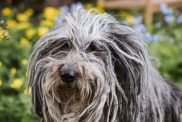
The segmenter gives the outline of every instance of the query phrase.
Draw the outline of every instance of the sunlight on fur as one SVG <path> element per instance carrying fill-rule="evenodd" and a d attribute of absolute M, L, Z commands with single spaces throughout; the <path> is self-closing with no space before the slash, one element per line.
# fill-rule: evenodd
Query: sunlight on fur
<path fill-rule="evenodd" d="M 99 14 L 95 12 L 89 11 L 88 12 L 82 9 L 78 9 L 73 12 L 68 14 L 60 25 L 58 25 L 51 30 L 38 41 L 35 45 L 29 61 L 28 74 L 28 80 L 29 84 L 32 88 L 32 98 L 33 110 L 40 118 L 42 122 L 182 122 L 182 106 L 181 102 L 182 98 L 182 92 L 177 88 L 164 80 L 154 68 L 151 63 L 144 43 L 138 33 L 126 26 L 120 25 L 110 14 Z"/>

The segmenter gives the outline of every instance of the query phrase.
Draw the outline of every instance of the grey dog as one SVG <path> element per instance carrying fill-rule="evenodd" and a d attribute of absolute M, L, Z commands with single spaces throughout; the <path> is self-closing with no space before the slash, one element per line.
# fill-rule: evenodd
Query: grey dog
<path fill-rule="evenodd" d="M 28 70 L 28 80 L 29 84 L 32 88 L 32 92 L 31 96 L 34 111 L 38 116 L 42 122 L 182 122 L 182 91 L 169 82 L 165 80 L 161 76 L 151 63 L 150 58 L 145 45 L 138 33 L 126 26 L 119 24 L 110 14 L 99 14 L 96 12 L 90 11 L 86 11 L 82 9 L 78 9 L 67 15 L 62 23 L 51 30 L 37 42 L 31 55 Z"/>

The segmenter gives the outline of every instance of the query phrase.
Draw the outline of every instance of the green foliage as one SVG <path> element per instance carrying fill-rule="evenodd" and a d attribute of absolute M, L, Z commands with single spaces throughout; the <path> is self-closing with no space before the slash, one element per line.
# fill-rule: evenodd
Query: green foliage
<path fill-rule="evenodd" d="M 160 40 L 156 42 L 151 42 L 149 45 L 149 49 L 154 56 L 159 59 L 159 69 L 161 73 L 165 78 L 173 81 L 177 83 L 177 84 L 181 84 L 182 82 L 182 29 L 181 31 L 182 25 L 174 23 L 171 24 L 165 26 L 165 27 L 158 30 L 154 30 L 155 33 L 164 35 L 165 36 L 164 40 Z"/>
<path fill-rule="evenodd" d="M 26 98 L 28 97 L 22 94 L 18 95 L 14 94 L 10 95 L 6 95 L 8 96 L 2 95 L 0 98 L 0 114 L 1 112 L 0 117 L 1 122 L 34 122 L 38 120 L 33 115 L 31 109 L 30 99 Z"/>
<path fill-rule="evenodd" d="M 1 62 L 0 71 L 0 80 L 2 81 L 2 85 L 0 85 L 0 121 L 3 122 L 35 122 L 36 120 L 35 116 L 32 114 L 31 107 L 30 98 L 26 95 L 25 86 L 25 76 L 27 67 L 26 63 L 32 47 L 31 43 L 27 43 L 30 45 L 25 45 L 20 42 L 21 38 L 22 35 L 23 37 L 23 30 L 18 30 L 20 31 L 9 31 L 11 36 L 11 39 L 1 39 L 0 42 L 0 64 Z M 15 80 L 19 81 L 20 82 L 12 83 L 16 81 Z M 14 69 L 14 71 L 10 70 Z"/>
<path fill-rule="evenodd" d="M 26 82 L 26 72 L 28 60 L 32 46 L 34 43 L 38 38 L 37 34 L 36 34 L 31 38 L 28 39 L 26 36 L 26 32 L 29 28 L 33 28 L 33 25 L 28 28 L 18 28 L 19 27 L 26 22 L 22 22 L 18 24 L 20 25 L 16 25 L 17 28 L 13 27 L 6 27 L 6 24 L 3 24 L 3 26 L 0 26 L 0 122 L 33 122 L 37 121 L 37 119 L 33 114 L 31 107 L 31 102 L 30 98 L 26 93 L 25 80 Z M 11 15 L 11 17 L 2 16 L 4 17 L 6 21 L 13 20 Z M 11 10 L 10 12 L 6 10 L 6 13 L 12 14 Z"/>

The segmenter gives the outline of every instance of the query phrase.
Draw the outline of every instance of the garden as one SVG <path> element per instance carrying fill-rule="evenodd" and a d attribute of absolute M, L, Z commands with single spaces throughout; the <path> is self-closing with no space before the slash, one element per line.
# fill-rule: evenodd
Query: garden
<path fill-rule="evenodd" d="M 115 16 L 120 23 L 128 25 L 141 34 L 151 55 L 151 59 L 154 65 L 166 79 L 173 81 L 177 86 L 182 87 L 182 10 L 174 8 L 170 8 L 165 4 L 161 4 L 160 9 L 161 12 L 154 15 L 154 21 L 150 24 L 146 24 L 141 10 L 105 10 L 101 4 L 96 4 L 92 2 L 88 3 L 80 3 L 82 2 L 73 3 L 68 6 L 64 5 L 57 7 L 50 6 L 46 5 L 46 6 L 40 8 L 36 6 L 37 2 L 34 0 L 26 0 L 27 4 L 22 2 L 16 3 L 12 0 L 6 0 L 0 3 L 0 25 L 0 122 L 34 122 L 38 121 L 36 117 L 33 113 L 31 107 L 31 102 L 30 97 L 31 89 L 29 86 L 27 89 L 26 81 L 28 60 L 29 56 L 34 44 L 46 33 L 54 26 L 62 22 L 63 18 L 69 11 L 74 9 L 79 6 L 84 8 L 88 10 L 93 9 L 97 9 L 98 12 L 102 13 L 107 12 Z"/>

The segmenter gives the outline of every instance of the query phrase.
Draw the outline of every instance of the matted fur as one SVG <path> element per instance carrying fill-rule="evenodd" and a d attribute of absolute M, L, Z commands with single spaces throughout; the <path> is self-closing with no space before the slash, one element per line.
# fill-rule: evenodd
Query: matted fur
<path fill-rule="evenodd" d="M 29 84 L 32 88 L 32 99 L 33 109 L 43 122 L 182 122 L 182 94 L 181 90 L 172 85 L 163 79 L 151 64 L 145 45 L 140 36 L 135 31 L 128 27 L 120 24 L 109 14 L 99 14 L 91 12 L 88 12 L 82 9 L 79 9 L 67 15 L 62 23 L 54 28 L 39 40 L 36 44 L 30 58 L 28 73 L 28 80 Z M 62 80 L 59 74 L 60 69 L 67 67 L 77 70 L 77 80 L 68 86 Z"/>

